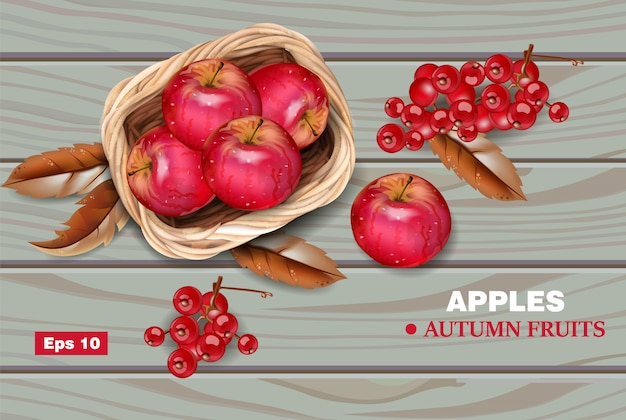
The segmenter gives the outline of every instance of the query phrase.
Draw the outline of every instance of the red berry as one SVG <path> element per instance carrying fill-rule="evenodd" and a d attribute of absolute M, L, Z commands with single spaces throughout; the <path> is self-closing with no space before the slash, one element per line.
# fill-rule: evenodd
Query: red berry
<path fill-rule="evenodd" d="M 462 65 L 460 70 L 461 82 L 466 84 L 470 86 L 478 86 L 484 81 L 485 77 L 485 71 L 483 65 L 475 61 L 469 61 Z"/>
<path fill-rule="evenodd" d="M 207 321 L 204 326 L 203 329 L 203 333 L 205 334 L 212 333 L 214 332 L 213 327 L 213 322 L 209 321 Z"/>
<path fill-rule="evenodd" d="M 430 78 L 421 77 L 414 80 L 411 84 L 409 88 L 409 96 L 412 102 L 417 105 L 425 108 L 430 106 L 434 104 L 438 96 L 438 91 L 434 88 Z"/>
<path fill-rule="evenodd" d="M 409 127 L 418 126 L 422 124 L 426 119 L 426 111 L 421 107 L 414 104 L 410 104 L 406 106 L 402 112 L 400 117 L 405 126 Z"/>
<path fill-rule="evenodd" d="M 386 101 L 385 106 L 385 111 L 388 116 L 392 118 L 396 118 L 400 116 L 405 106 L 405 105 L 402 99 L 397 97 L 391 97 Z"/>
<path fill-rule="evenodd" d="M 522 76 L 522 69 L 524 64 L 524 60 L 516 60 L 513 64 L 513 74 L 511 77 L 511 82 L 515 83 L 522 87 L 526 86 L 531 81 L 539 80 L 539 69 L 534 61 L 529 61 L 527 65 L 525 70 L 527 77 Z"/>
<path fill-rule="evenodd" d="M 568 119 L 569 113 L 569 108 L 565 103 L 561 102 L 555 102 L 550 106 L 548 111 L 550 119 L 554 122 L 560 123 Z"/>
<path fill-rule="evenodd" d="M 202 297 L 202 311 L 203 315 L 209 319 L 214 319 L 218 314 L 227 312 L 228 308 L 228 302 L 226 298 L 223 294 L 219 293 L 216 297 L 213 308 L 210 307 L 212 298 L 213 296 L 213 292 L 206 292 Z"/>
<path fill-rule="evenodd" d="M 512 104 L 508 109 L 507 118 L 510 124 L 515 128 L 519 130 L 524 130 L 529 128 L 535 123 L 536 119 L 536 111 L 533 105 L 526 102 L 519 101 Z"/>
<path fill-rule="evenodd" d="M 489 111 L 485 108 L 483 104 L 476 104 L 477 112 L 477 118 L 475 124 L 477 131 L 481 133 L 486 133 L 492 130 L 494 127 L 489 117 Z"/>
<path fill-rule="evenodd" d="M 179 343 L 178 348 L 183 348 L 189 351 L 193 354 L 196 359 L 196 360 L 200 360 L 200 355 L 197 353 L 196 348 L 197 341 L 192 342 L 187 344 L 180 344 Z"/>
<path fill-rule="evenodd" d="M 461 81 L 461 77 L 459 71 L 456 67 L 449 65 L 443 65 L 439 67 L 432 73 L 431 80 L 433 86 L 438 92 L 446 94 L 450 93 L 457 89 Z"/>
<path fill-rule="evenodd" d="M 513 125 L 509 121 L 507 117 L 508 111 L 508 107 L 503 110 L 496 112 L 489 112 L 489 118 L 492 123 L 494 128 L 504 131 L 511 129 Z"/>
<path fill-rule="evenodd" d="M 481 102 L 489 112 L 499 112 L 505 109 L 507 109 L 510 103 L 510 94 L 509 90 L 505 87 L 499 84 L 490 84 L 484 88 L 481 94 Z"/>
<path fill-rule="evenodd" d="M 416 70 L 414 74 L 414 79 L 421 78 L 426 78 L 430 79 L 434 71 L 438 66 L 432 63 L 426 63 L 421 65 L 416 69 Z"/>
<path fill-rule="evenodd" d="M 426 110 L 426 116 L 425 120 L 421 125 L 412 127 L 411 130 L 418 131 L 422 136 L 425 140 L 429 140 L 433 138 L 438 132 L 434 131 L 430 125 L 430 121 L 432 116 L 432 112 Z"/>
<path fill-rule="evenodd" d="M 477 116 L 477 111 L 476 107 L 474 103 L 466 100 L 460 100 L 456 101 L 450 105 L 449 113 L 449 117 L 455 126 L 460 127 L 467 126 L 471 126 L 475 123 Z"/>
<path fill-rule="evenodd" d="M 251 334 L 245 334 L 240 337 L 238 341 L 238 348 L 241 353 L 247 355 L 251 354 L 257 351 L 258 347 L 258 341 L 256 337 Z"/>
<path fill-rule="evenodd" d="M 511 59 L 507 56 L 503 54 L 494 54 L 487 59 L 484 66 L 486 77 L 494 83 L 502 83 L 510 79 L 513 74 L 513 65 Z"/>
<path fill-rule="evenodd" d="M 180 316 L 173 320 L 170 325 L 170 335 L 175 342 L 179 344 L 188 344 L 196 341 L 199 335 L 199 327 L 196 320 L 189 316 Z"/>
<path fill-rule="evenodd" d="M 458 100 L 467 100 L 471 102 L 474 102 L 476 98 L 476 92 L 474 87 L 469 85 L 465 83 L 461 83 L 456 90 L 446 95 L 446 99 L 449 105 L 450 104 Z"/>
<path fill-rule="evenodd" d="M 213 333 L 203 334 L 197 341 L 196 351 L 201 359 L 208 362 L 214 362 L 222 358 L 226 350 L 226 345 L 221 337 Z"/>
<path fill-rule="evenodd" d="M 145 330 L 144 335 L 144 341 L 149 345 L 155 347 L 160 346 L 164 342 L 165 338 L 165 334 L 164 330 L 160 327 L 156 326 L 151 326 Z"/>
<path fill-rule="evenodd" d="M 434 132 L 444 134 L 448 132 L 453 128 L 453 124 L 449 117 L 449 110 L 443 108 L 439 108 L 432 112 L 430 119 L 430 126 Z"/>
<path fill-rule="evenodd" d="M 423 135 L 419 131 L 415 130 L 409 130 L 405 135 L 405 141 L 407 149 L 412 151 L 416 151 L 422 148 L 425 142 Z"/>
<path fill-rule="evenodd" d="M 543 82 L 539 81 L 531 81 L 524 89 L 524 97 L 525 101 L 533 105 L 542 105 L 548 100 L 549 96 L 549 89 L 547 85 Z"/>
<path fill-rule="evenodd" d="M 228 313 L 224 313 L 217 316 L 213 322 L 213 329 L 215 333 L 221 337 L 230 337 L 237 333 L 238 326 L 238 322 L 236 318 L 233 314 Z"/>
<path fill-rule="evenodd" d="M 395 153 L 401 150 L 404 146 L 404 130 L 399 124 L 389 123 L 382 126 L 377 133 L 377 145 L 384 151 L 390 153 Z"/>
<path fill-rule="evenodd" d="M 183 286 L 174 293 L 173 300 L 173 306 L 178 312 L 184 315 L 193 315 L 200 311 L 202 304 L 202 292 L 193 286 Z"/>
<path fill-rule="evenodd" d="M 476 139 L 478 134 L 478 132 L 476 126 L 472 125 L 468 126 L 465 126 L 461 127 L 457 130 L 457 134 L 460 139 L 465 142 L 470 142 Z"/>
<path fill-rule="evenodd" d="M 212 321 L 208 321 L 204 326 L 203 330 L 203 334 L 206 334 L 215 333 L 214 329 L 213 328 L 213 323 Z M 232 339 L 232 335 L 228 337 L 221 337 L 224 342 L 225 345 L 228 345 Z"/>
<path fill-rule="evenodd" d="M 170 372 L 175 376 L 181 378 L 185 378 L 190 376 L 197 370 L 197 360 L 194 354 L 190 351 L 184 348 L 178 348 L 171 353 L 168 358 L 167 365 Z"/>

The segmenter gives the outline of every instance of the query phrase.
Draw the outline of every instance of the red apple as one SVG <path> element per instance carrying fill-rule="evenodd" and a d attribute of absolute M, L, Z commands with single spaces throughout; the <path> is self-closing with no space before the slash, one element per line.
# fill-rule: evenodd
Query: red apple
<path fill-rule="evenodd" d="M 211 201 L 215 196 L 206 183 L 203 176 L 201 160 L 202 153 L 191 149 L 176 139 L 166 126 L 159 126 L 149 131 L 139 138 L 132 147 L 127 162 L 127 177 L 130 189 L 139 202 L 149 209 L 159 214 L 169 216 L 180 216 L 191 213 L 203 207 Z"/>
<path fill-rule="evenodd" d="M 217 197 L 230 206 L 242 210 L 258 210 L 270 208 L 284 201 L 295 189 L 302 173 L 302 162 L 300 153 L 294 141 L 284 128 L 271 120 L 256 116 L 246 116 L 231 121 L 216 130 L 207 140 L 203 154 L 203 168 L 206 181 Z"/>
<path fill-rule="evenodd" d="M 201 150 L 204 143 L 213 130 L 230 120 L 241 116 L 257 114 L 261 114 L 261 101 L 257 88 L 244 70 L 227 60 L 210 58 L 193 62 L 182 69 L 167 82 L 162 94 L 162 110 L 166 124 L 172 133 L 182 142 L 194 150 Z"/>
<path fill-rule="evenodd" d="M 357 244 L 373 259 L 383 265 L 394 267 L 414 267 L 424 264 L 440 252 L 447 243 L 451 229 L 451 215 L 447 204 L 441 193 L 430 183 L 419 176 L 405 173 L 394 173 L 380 177 L 364 187 L 356 197 L 351 208 L 351 227 Z"/>
<path fill-rule="evenodd" d="M 329 99 L 324 83 L 317 75 L 305 67 L 294 63 L 276 63 L 262 66 L 252 70 L 249 74 L 252 80 L 257 87 L 262 100 L 262 116 L 272 120 L 281 125 L 289 132 L 300 150 L 317 140 L 326 127 L 329 115 Z"/>

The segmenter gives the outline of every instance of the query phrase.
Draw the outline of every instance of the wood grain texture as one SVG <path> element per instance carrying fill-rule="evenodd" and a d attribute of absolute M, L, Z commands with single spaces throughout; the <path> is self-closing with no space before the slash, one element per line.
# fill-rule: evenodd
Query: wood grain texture
<path fill-rule="evenodd" d="M 297 219 L 282 229 L 287 233 L 303 238 L 323 250 L 340 265 L 374 266 L 373 262 L 357 247 L 351 232 L 349 218 L 352 201 L 362 187 L 374 179 L 387 173 L 406 171 L 424 177 L 442 191 L 453 216 L 452 234 L 446 247 L 432 262 L 440 264 L 471 264 L 476 261 L 515 265 L 519 262 L 555 262 L 561 265 L 573 264 L 606 265 L 625 267 L 626 243 L 626 183 L 626 168 L 600 167 L 518 167 L 528 201 L 508 202 L 487 199 L 441 165 L 430 165 L 389 163 L 381 164 L 358 164 L 345 191 L 336 201 Z M 1 207 L 0 246 L 3 264 L 68 266 L 79 264 L 124 264 L 129 262 L 158 266 L 179 261 L 163 257 L 149 247 L 135 223 L 130 221 L 122 232 L 116 235 L 108 246 L 98 248 L 88 254 L 65 258 L 48 256 L 32 248 L 28 242 L 54 238 L 53 231 L 76 210 L 75 198 L 59 199 L 35 199 L 18 195 L 12 189 L 0 189 Z M 228 252 L 197 264 L 235 264 Z M 7 176 L 11 166 L 5 164 L 0 174 Z"/>
<path fill-rule="evenodd" d="M 529 4 L 513 1 L 497 2 L 492 0 L 478 3 L 423 1 L 416 2 L 388 1 L 383 4 L 372 0 L 355 2 L 348 0 L 317 4 L 314 8 L 308 2 L 264 1 L 214 1 L 210 6 L 202 2 L 187 0 L 173 4 L 165 0 L 151 1 L 148 8 L 145 2 L 134 0 L 101 2 L 89 0 L 77 2 L 30 0 L 5 0 L 3 4 L 2 47 L 3 51 L 36 52 L 60 51 L 67 52 L 113 52 L 122 51 L 139 52 L 184 50 L 193 45 L 260 22 L 274 22 L 304 33 L 323 51 L 353 53 L 375 51 L 414 53 L 432 53 L 484 51 L 509 52 L 527 46 L 529 42 L 541 42 L 543 51 L 564 51 L 625 52 L 621 40 L 626 32 L 624 3 L 620 1 L 608 0 L 591 3 L 580 0 L 561 2 L 554 0 Z"/>
<path fill-rule="evenodd" d="M 92 143 L 100 140 L 100 120 L 107 94 L 119 81 L 136 74 L 150 64 L 146 63 L 121 62 L 53 63 L 41 62 L 37 63 L 1 63 L 0 68 L 0 137 L 0 155 L 2 159 L 22 159 L 28 156 L 61 147 L 68 147 L 75 143 Z M 502 148 L 505 155 L 513 160 L 608 159 L 626 159 L 626 148 L 622 140 L 622 129 L 620 116 L 626 113 L 626 68 L 623 62 L 590 62 L 582 66 L 573 67 L 567 63 L 551 62 L 540 62 L 541 78 L 550 86 L 551 100 L 560 100 L 567 103 L 571 110 L 570 119 L 561 125 L 550 122 L 545 110 L 541 113 L 535 126 L 525 131 L 514 130 L 488 133 L 488 137 Z M 353 120 L 357 159 L 361 161 L 417 159 L 431 161 L 437 160 L 427 148 L 417 152 L 403 151 L 396 154 L 388 154 L 381 151 L 375 141 L 376 131 L 385 123 L 395 121 L 386 116 L 382 107 L 389 96 L 399 96 L 408 100 L 408 89 L 414 70 L 423 62 L 366 62 L 339 61 L 327 63 L 337 78 L 348 101 Z M 449 61 L 455 66 L 462 63 Z"/>
<path fill-rule="evenodd" d="M 378 268 L 342 270 L 347 278 L 326 288 L 307 291 L 257 276 L 242 269 L 103 269 L 96 270 L 10 270 L 2 274 L 2 367 L 28 367 L 72 371 L 76 366 L 85 371 L 98 366 L 131 372 L 146 368 L 166 374 L 165 360 L 174 347 L 171 341 L 158 348 L 148 347 L 143 340 L 143 331 L 152 324 L 166 327 L 177 316 L 171 304 L 171 297 L 180 286 L 191 285 L 208 292 L 219 274 L 224 277 L 223 286 L 258 289 L 273 293 L 273 297 L 261 298 L 258 294 L 224 290 L 231 311 L 238 317 L 240 333 L 254 333 L 260 341 L 259 350 L 251 356 L 244 356 L 231 349 L 218 364 L 201 364 L 199 371 L 209 372 L 219 369 L 278 371 L 317 368 L 330 371 L 390 369 L 408 371 L 434 367 L 529 366 L 626 366 L 626 353 L 621 345 L 626 339 L 626 313 L 621 292 L 626 286 L 626 275 L 618 270 L 575 272 L 568 270 L 538 271 L 482 270 L 478 271 L 429 269 L 399 270 Z M 558 290 L 564 293 L 565 308 L 560 312 L 510 312 L 507 304 L 492 312 L 485 307 L 472 312 L 445 312 L 453 290 L 491 290 L 518 291 L 520 304 L 525 304 L 527 290 Z M 109 353 L 106 357 L 56 356 L 39 357 L 32 355 L 33 331 L 109 331 Z M 456 329 L 452 337 L 444 338 L 426 334 L 429 321 L 520 321 L 520 333 L 495 339 L 484 329 L 480 337 L 471 337 L 468 327 L 463 335 Z M 527 326 L 528 321 L 580 320 L 604 321 L 605 335 L 593 338 L 595 329 L 589 326 L 587 337 L 579 326 L 575 337 L 571 326 L 567 338 L 550 337 L 538 338 Z M 414 323 L 419 331 L 414 336 L 405 332 L 406 323 Z M 28 296 L 29 305 L 10 296 Z M 44 314 L 32 308 L 45 308 Z"/>
<path fill-rule="evenodd" d="M 309 37 L 323 53 L 344 90 L 353 114 L 358 166 L 351 183 L 338 201 L 294 222 L 286 230 L 329 252 L 347 278 L 327 288 L 305 291 L 258 277 L 237 266 L 228 253 L 196 264 L 166 259 L 150 250 L 132 222 L 107 247 L 70 259 L 48 257 L 29 246 L 28 241 L 49 239 L 74 210 L 77 198 L 35 200 L 0 189 L 0 417 L 10 419 L 59 418 L 70 419 L 101 418 L 410 419 L 419 418 L 620 419 L 625 416 L 626 316 L 623 299 L 626 282 L 626 150 L 622 137 L 626 100 L 625 58 L 626 8 L 623 1 L 463 2 L 342 0 L 315 4 L 298 1 L 183 1 L 4 0 L 0 28 L 0 175 L 2 179 L 24 157 L 71 144 L 99 141 L 103 100 L 116 83 L 153 63 L 193 46 L 262 21 L 280 23 Z M 550 85 L 552 98 L 566 102 L 572 110 L 570 121 L 557 126 L 543 117 L 532 130 L 489 135 L 517 165 L 528 202 L 504 203 L 486 199 L 442 166 L 430 152 L 383 154 L 375 144 L 375 132 L 388 120 L 381 107 L 389 95 L 404 96 L 415 68 L 424 61 L 458 64 L 467 59 L 483 59 L 495 52 L 520 54 L 532 42 L 536 52 L 586 58 L 585 66 L 540 60 L 542 79 Z M 439 187 L 451 206 L 455 230 L 445 251 L 428 266 L 413 270 L 379 268 L 355 246 L 348 224 L 349 205 L 360 188 L 376 176 L 400 169 L 420 174 Z M 207 365 L 189 380 L 175 380 L 164 367 L 168 349 L 146 347 L 141 336 L 148 325 L 165 324 L 174 317 L 170 297 L 179 286 L 191 284 L 206 290 L 219 274 L 230 285 L 271 290 L 273 298 L 234 292 L 227 295 L 243 329 L 256 333 L 260 341 L 259 352 L 247 358 L 231 350 L 219 364 Z M 605 320 L 607 334 L 601 338 L 427 338 L 420 336 L 429 320 Z M 505 309 L 465 314 L 444 312 L 452 290 L 563 290 L 567 307 L 560 313 L 513 313 Z M 33 353 L 33 331 L 108 330 L 111 350 L 106 358 L 36 357 Z M 408 321 L 417 324 L 418 334 L 411 336 L 404 332 Z"/>
<path fill-rule="evenodd" d="M 35 378 L 2 380 L 2 411 L 6 418 L 17 419 L 34 418 L 97 419 L 144 418 L 211 419 L 239 418 L 307 420 L 312 419 L 433 419 L 473 417 L 488 420 L 511 418 L 568 420 L 573 419 L 618 419 L 626 412 L 623 402 L 626 387 L 620 382 L 590 383 L 571 381 L 556 383 L 527 380 L 512 380 L 471 381 L 431 378 L 419 379 L 249 379 L 204 377 L 200 380 L 180 381 L 172 379 L 135 378 L 107 379 L 57 379 Z"/>

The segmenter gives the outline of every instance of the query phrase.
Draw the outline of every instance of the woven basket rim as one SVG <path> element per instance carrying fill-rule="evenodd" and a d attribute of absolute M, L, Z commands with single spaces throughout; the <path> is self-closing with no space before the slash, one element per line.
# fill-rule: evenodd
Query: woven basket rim
<path fill-rule="evenodd" d="M 291 221 L 307 213 L 332 202 L 343 192 L 354 170 L 355 152 L 351 117 L 347 101 L 337 80 L 312 42 L 303 35 L 276 24 L 262 23 L 226 35 L 215 40 L 203 43 L 149 66 L 137 74 L 121 81 L 111 89 L 106 99 L 101 124 L 101 132 L 104 149 L 111 168 L 111 175 L 122 203 L 130 215 L 140 227 L 144 237 L 151 247 L 161 254 L 173 258 L 206 259 L 247 242 L 261 235 L 281 228 Z M 277 51 L 284 51 L 296 62 L 308 68 L 321 78 L 327 89 L 331 106 L 327 128 L 332 147 L 332 152 L 327 162 L 312 174 L 308 185 L 300 185 L 286 201 L 270 209 L 246 213 L 234 219 L 213 226 L 193 227 L 174 227 L 138 203 L 130 191 L 124 170 L 130 147 L 125 125 L 128 118 L 134 111 L 146 109 L 146 105 L 160 97 L 164 84 L 180 69 L 191 62 L 210 57 L 229 59 L 236 61 L 261 59 Z"/>

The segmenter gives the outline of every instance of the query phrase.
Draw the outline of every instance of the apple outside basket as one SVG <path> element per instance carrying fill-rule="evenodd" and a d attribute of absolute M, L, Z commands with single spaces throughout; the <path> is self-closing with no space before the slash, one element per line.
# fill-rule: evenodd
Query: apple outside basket
<path fill-rule="evenodd" d="M 102 124 L 102 140 L 115 187 L 126 210 L 140 227 L 145 238 L 152 248 L 168 257 L 195 260 L 206 259 L 247 242 L 261 235 L 279 229 L 298 217 L 330 203 L 343 192 L 353 172 L 355 160 L 354 142 L 351 117 L 346 99 L 337 81 L 314 44 L 301 34 L 275 24 L 257 24 L 212 41 L 201 44 L 147 68 L 135 76 L 121 81 L 110 92 L 106 100 Z M 127 183 L 126 168 L 130 148 L 141 135 L 154 127 L 164 124 L 161 109 L 161 93 L 168 80 L 183 67 L 192 62 L 209 57 L 230 60 L 247 71 L 264 64 L 283 62 L 295 62 L 308 68 L 319 76 L 325 84 L 330 100 L 329 120 L 325 131 L 313 144 L 302 150 L 303 166 L 301 179 L 296 189 L 286 201 L 270 209 L 246 212 L 234 209 L 215 199 L 204 208 L 192 214 L 180 217 L 165 217 L 148 210 L 135 199 Z"/>

